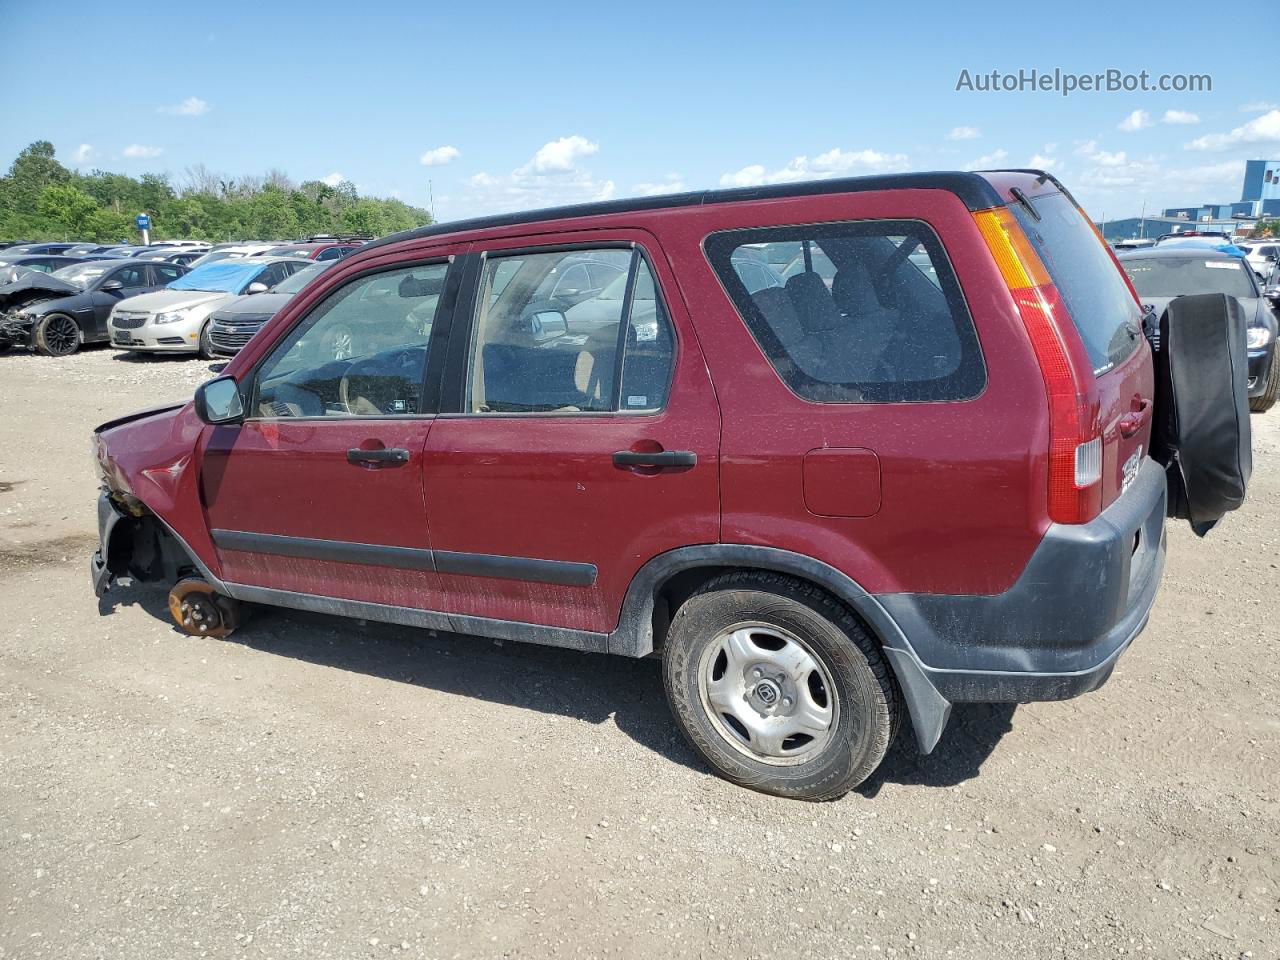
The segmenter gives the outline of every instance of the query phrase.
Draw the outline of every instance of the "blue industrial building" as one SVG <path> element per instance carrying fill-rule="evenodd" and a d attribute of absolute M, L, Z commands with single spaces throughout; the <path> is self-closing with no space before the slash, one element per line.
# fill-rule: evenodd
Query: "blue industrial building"
<path fill-rule="evenodd" d="M 1163 217 L 1182 221 L 1209 222 L 1253 220 L 1263 217 L 1280 217 L 1280 160 L 1248 160 L 1246 166 L 1241 198 L 1238 202 L 1175 208 L 1166 208 L 1163 212 Z"/>

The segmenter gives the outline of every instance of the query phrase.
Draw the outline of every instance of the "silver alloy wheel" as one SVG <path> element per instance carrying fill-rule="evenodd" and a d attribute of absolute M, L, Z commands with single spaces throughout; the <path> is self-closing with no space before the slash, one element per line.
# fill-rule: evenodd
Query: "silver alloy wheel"
<path fill-rule="evenodd" d="M 745 622 L 723 630 L 704 650 L 697 669 L 701 703 L 717 732 L 734 747 L 757 760 L 774 765 L 791 765 L 807 760 L 826 746 L 837 723 L 839 707 L 834 686 L 823 664 L 797 636 L 772 624 Z"/>

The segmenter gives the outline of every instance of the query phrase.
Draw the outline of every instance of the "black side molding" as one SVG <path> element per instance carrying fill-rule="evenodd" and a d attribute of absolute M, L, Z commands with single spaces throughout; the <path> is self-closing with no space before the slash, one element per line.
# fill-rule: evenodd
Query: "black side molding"
<path fill-rule="evenodd" d="M 431 571 L 448 574 L 497 578 L 569 586 L 590 586 L 595 583 L 598 571 L 595 565 L 586 563 L 456 552 L 224 530 L 212 530 L 212 539 L 219 549 L 342 563 Z"/>
<path fill-rule="evenodd" d="M 597 568 L 594 564 L 528 558 L 442 551 L 434 552 L 437 573 L 489 577 L 572 586 L 592 586 L 597 578 Z"/>

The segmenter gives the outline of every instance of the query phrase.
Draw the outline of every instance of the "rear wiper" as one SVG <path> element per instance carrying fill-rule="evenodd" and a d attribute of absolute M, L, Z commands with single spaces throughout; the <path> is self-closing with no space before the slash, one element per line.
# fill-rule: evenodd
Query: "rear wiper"
<path fill-rule="evenodd" d="M 1038 222 L 1042 220 L 1041 214 L 1036 210 L 1022 190 L 1016 187 L 1010 188 L 1010 194 L 1017 203 L 1024 208 L 1033 219 Z"/>

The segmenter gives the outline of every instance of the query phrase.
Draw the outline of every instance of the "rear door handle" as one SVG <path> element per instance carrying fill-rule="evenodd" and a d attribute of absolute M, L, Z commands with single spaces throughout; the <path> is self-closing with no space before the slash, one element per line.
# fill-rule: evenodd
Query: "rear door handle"
<path fill-rule="evenodd" d="M 689 451 L 669 451 L 649 453 L 645 452 L 623 451 L 613 453 L 613 462 L 616 467 L 694 467 L 697 462 L 697 456 L 695 452 Z"/>
<path fill-rule="evenodd" d="M 1122 436 L 1128 438 L 1134 436 L 1141 428 L 1151 413 L 1151 400 L 1143 399 L 1139 409 L 1122 417 L 1119 422 L 1119 430 Z"/>
<path fill-rule="evenodd" d="M 405 449 L 396 448 L 382 449 L 370 449 L 355 448 L 347 450 L 347 462 L 356 465 L 378 465 L 386 463 L 407 463 L 410 459 L 410 452 Z"/>

